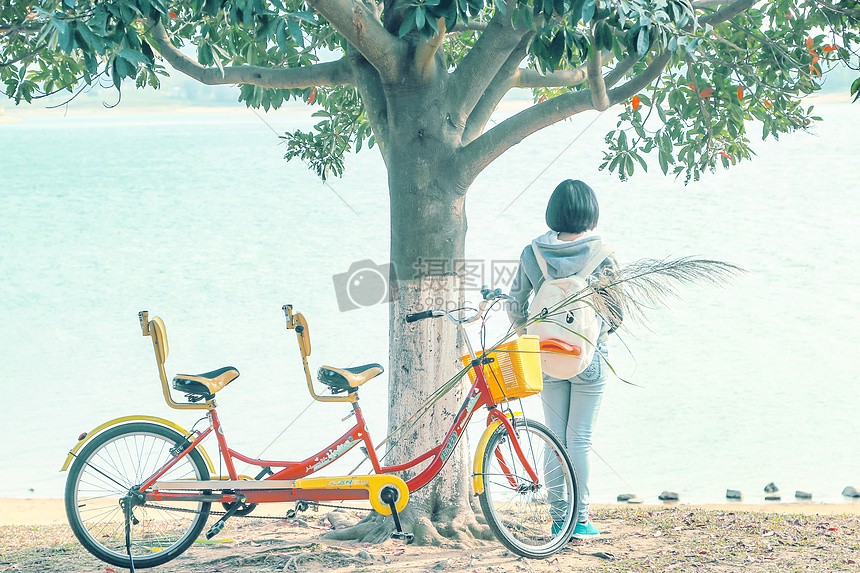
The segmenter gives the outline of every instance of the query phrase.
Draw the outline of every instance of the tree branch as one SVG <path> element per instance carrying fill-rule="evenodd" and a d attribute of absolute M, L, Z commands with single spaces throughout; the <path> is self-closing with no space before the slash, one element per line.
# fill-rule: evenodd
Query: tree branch
<path fill-rule="evenodd" d="M 700 25 L 703 26 L 706 24 L 715 25 L 731 19 L 749 9 L 755 4 L 755 0 L 737 0 L 725 8 L 722 9 L 698 19 Z"/>
<path fill-rule="evenodd" d="M 503 121 L 461 149 L 458 153 L 457 162 L 469 183 L 487 166 L 505 152 L 528 136 L 541 129 L 581 112 L 594 109 L 589 89 L 575 92 L 568 92 L 532 106 Z"/>
<path fill-rule="evenodd" d="M 527 32 L 516 30 L 511 24 L 509 8 L 507 15 L 503 15 L 497 10 L 486 29 L 457 67 L 452 73 L 447 98 L 452 105 L 450 114 L 455 123 L 463 125 L 480 100 L 483 94 Z"/>
<path fill-rule="evenodd" d="M 692 7 L 695 9 L 705 8 L 723 5 L 730 4 L 732 0 L 699 0 L 692 3 Z"/>
<path fill-rule="evenodd" d="M 459 21 L 448 33 L 454 34 L 461 33 L 469 31 L 479 31 L 484 32 L 487 28 L 487 22 L 482 22 L 471 21 L 463 23 Z"/>
<path fill-rule="evenodd" d="M 438 32 L 424 43 L 419 45 L 416 50 L 415 57 L 415 65 L 421 77 L 427 78 L 435 55 L 438 49 L 443 45 L 445 36 L 445 18 L 440 18 L 437 20 Z"/>
<path fill-rule="evenodd" d="M 13 59 L 6 61 L 0 62 L 0 68 L 8 67 L 14 64 L 37 54 L 47 47 L 47 43 L 43 43 L 32 50 L 17 57 Z"/>
<path fill-rule="evenodd" d="M 385 82 L 395 82 L 406 55 L 407 49 L 406 43 L 389 33 L 383 26 L 376 13 L 375 9 L 365 4 L 351 0 L 308 0 L 308 5 L 318 12 L 362 54 L 366 60 L 378 70 Z"/>
<path fill-rule="evenodd" d="M 592 100 L 592 89 L 573 92 L 569 92 L 532 106 L 498 124 L 460 149 L 457 159 L 465 178 L 470 182 L 488 165 L 511 147 L 536 131 L 579 113 L 596 107 Z M 646 69 L 626 83 L 607 92 L 610 105 L 625 101 L 646 87 L 660 75 L 673 56 L 672 52 L 666 51 L 655 56 Z M 700 25 L 708 24 L 715 25 L 735 17 L 751 7 L 756 0 L 737 0 L 727 7 L 699 19 Z M 640 56 L 628 56 L 611 72 L 603 79 L 604 88 L 615 84 L 640 60 Z"/>
<path fill-rule="evenodd" d="M 352 76 L 347 60 L 343 58 L 337 61 L 292 68 L 273 68 L 257 66 L 225 66 L 222 74 L 220 69 L 205 67 L 180 52 L 171 42 L 162 24 L 158 22 L 151 29 L 151 35 L 156 44 L 153 48 L 159 51 L 164 58 L 174 69 L 206 85 L 249 84 L 267 88 L 302 88 L 325 85 L 340 85 L 353 83 Z"/>
<path fill-rule="evenodd" d="M 840 7 L 836 5 L 831 2 L 824 0 L 812 0 L 816 3 L 834 12 L 842 14 L 851 17 L 860 17 L 860 10 L 844 8 Z"/>
<path fill-rule="evenodd" d="M 43 24 L 29 23 L 30 22 L 18 24 L 0 25 L 0 34 L 9 34 L 9 35 L 18 33 L 27 34 L 39 33 L 43 28 Z"/>
<path fill-rule="evenodd" d="M 612 87 L 626 75 L 626 74 L 641 58 L 641 56 L 633 56 L 627 55 L 625 59 L 618 63 L 613 70 L 608 73 L 604 78 L 604 82 L 607 87 Z"/>
<path fill-rule="evenodd" d="M 370 123 L 384 161 L 388 163 L 388 149 L 389 133 L 387 100 L 378 70 L 369 63 L 363 57 L 355 48 L 350 46 L 347 51 L 347 55 L 354 70 L 355 85 L 359 92 L 364 109 L 365 116 Z"/>
<path fill-rule="evenodd" d="M 608 91 L 608 95 L 611 105 L 625 101 L 646 87 L 662 73 L 672 56 L 672 52 L 667 51 L 658 54 L 644 71 L 621 86 Z"/>
<path fill-rule="evenodd" d="M 518 70 L 512 87 L 525 88 L 532 88 L 543 87 L 547 88 L 556 87 L 572 87 L 580 84 L 584 82 L 588 79 L 588 66 L 584 64 L 576 68 L 569 70 L 559 70 L 541 75 L 537 70 L 525 69 L 522 68 Z M 605 66 L 611 61 L 613 54 L 606 50 L 600 50 L 600 67 Z"/>
<path fill-rule="evenodd" d="M 609 98 L 612 105 L 627 100 L 644 88 L 657 78 L 671 59 L 672 52 L 666 51 L 657 55 L 643 72 L 623 85 L 610 91 Z M 731 19 L 749 9 L 754 4 L 756 0 L 737 0 L 727 7 L 699 19 L 699 24 L 703 26 L 706 24 L 715 25 Z M 638 58 L 628 63 L 629 55 L 617 68 L 627 67 L 628 71 L 634 65 Z M 607 75 L 607 79 L 612 78 L 612 85 L 619 80 L 623 74 L 617 76 L 614 71 Z"/>
<path fill-rule="evenodd" d="M 569 87 L 581 84 L 587 80 L 587 66 L 583 65 L 574 69 L 568 70 L 562 70 L 542 75 L 535 70 L 519 68 L 513 81 L 513 87 L 522 88 L 534 88 Z"/>
<path fill-rule="evenodd" d="M 528 44 L 533 34 L 529 33 L 524 36 L 517 47 L 513 51 L 482 95 L 478 103 L 469 115 L 460 141 L 465 145 L 480 136 L 491 116 L 504 96 L 516 83 L 517 76 L 524 71 L 517 67 L 526 55 Z"/>
<path fill-rule="evenodd" d="M 606 91 L 606 87 L 602 73 L 603 59 L 599 50 L 592 49 L 588 55 L 587 62 L 587 77 L 593 104 L 598 111 L 605 111 L 610 105 Z M 595 23 L 592 23 L 588 33 L 591 45 L 596 46 L 594 35 L 594 31 Z"/>

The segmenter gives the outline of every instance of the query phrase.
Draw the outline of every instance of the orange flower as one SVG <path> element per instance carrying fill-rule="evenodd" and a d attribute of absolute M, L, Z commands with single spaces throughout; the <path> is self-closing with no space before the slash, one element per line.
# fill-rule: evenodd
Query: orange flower
<path fill-rule="evenodd" d="M 735 163 L 734 162 L 733 158 L 729 155 L 723 152 L 719 152 L 719 156 L 720 155 L 728 159 L 733 163 Z"/>
<path fill-rule="evenodd" d="M 174 12 L 169 12 L 169 17 L 172 18 L 176 18 L 179 16 Z"/>
<path fill-rule="evenodd" d="M 311 89 L 307 103 L 310 105 L 315 101 L 316 93 L 316 89 L 315 87 Z"/>
<path fill-rule="evenodd" d="M 838 49 L 837 46 L 833 45 L 828 45 L 823 48 L 823 52 L 828 52 L 835 51 Z"/>
<path fill-rule="evenodd" d="M 638 95 L 637 95 L 633 97 L 632 101 L 633 111 L 638 110 L 641 104 L 641 101 Z"/>
<path fill-rule="evenodd" d="M 741 100 L 743 99 L 744 91 L 743 87 L 741 86 L 739 86 L 737 91 L 738 99 Z"/>
<path fill-rule="evenodd" d="M 771 107 L 773 107 L 773 104 L 769 101 L 765 101 L 765 105 Z"/>
<path fill-rule="evenodd" d="M 815 74 L 820 78 L 821 77 L 821 73 L 814 65 L 810 65 L 810 72 L 811 72 Z"/>
<path fill-rule="evenodd" d="M 809 37 L 806 41 L 806 45 L 808 49 L 809 48 L 813 45 L 813 40 L 810 38 Z"/>

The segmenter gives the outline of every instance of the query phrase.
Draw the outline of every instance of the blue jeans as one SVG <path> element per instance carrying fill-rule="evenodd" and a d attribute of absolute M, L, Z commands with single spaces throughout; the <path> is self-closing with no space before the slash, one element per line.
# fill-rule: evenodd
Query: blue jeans
<path fill-rule="evenodd" d="M 592 442 L 592 436 L 606 384 L 607 373 L 601 353 L 606 355 L 605 344 L 599 343 L 591 364 L 577 376 L 566 381 L 544 375 L 544 386 L 541 394 L 546 424 L 559 438 L 568 451 L 576 473 L 579 490 L 580 505 L 577 520 L 583 522 L 588 520 L 589 500 L 590 453 Z"/>

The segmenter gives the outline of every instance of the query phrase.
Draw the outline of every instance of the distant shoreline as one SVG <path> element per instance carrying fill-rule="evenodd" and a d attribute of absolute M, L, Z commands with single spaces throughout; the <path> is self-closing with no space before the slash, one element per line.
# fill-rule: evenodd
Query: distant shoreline
<path fill-rule="evenodd" d="M 67 107 L 63 106 L 49 109 L 35 105 L 17 106 L 8 101 L 0 101 L 0 123 L 19 122 L 23 117 L 41 116 L 90 115 L 105 113 L 111 113 L 124 115 L 149 114 L 242 114 L 254 111 L 264 114 L 310 114 L 319 107 L 296 102 L 287 103 L 277 110 L 266 112 L 246 107 L 242 104 L 230 105 L 187 105 L 179 101 L 169 100 L 156 101 L 149 103 L 133 101 L 108 109 L 89 101 L 80 103 L 71 102 Z M 848 93 L 836 92 L 814 95 L 803 99 L 805 103 L 813 105 L 837 103 L 851 103 L 852 99 Z M 533 103 L 527 99 L 512 98 L 501 101 L 496 111 L 507 112 L 516 112 L 527 108 Z"/>
<path fill-rule="evenodd" d="M 684 508 L 734 512 L 812 515 L 851 515 L 860 516 L 860 503 L 816 503 L 784 502 L 770 504 L 736 503 L 714 504 L 668 504 L 664 505 L 646 504 L 638 505 L 620 504 L 594 504 L 594 508 L 610 508 L 655 509 Z M 57 525 L 67 523 L 63 499 L 32 499 L 0 498 L 0 526 L 28 526 Z M 255 515 L 284 515 L 288 509 L 292 508 L 293 504 L 267 504 L 257 508 Z"/>

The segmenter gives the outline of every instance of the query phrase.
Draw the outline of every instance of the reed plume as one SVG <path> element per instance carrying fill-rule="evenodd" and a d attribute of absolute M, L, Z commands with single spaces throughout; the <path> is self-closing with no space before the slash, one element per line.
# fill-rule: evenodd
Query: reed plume
<path fill-rule="evenodd" d="M 671 299 L 680 299 L 678 288 L 687 284 L 704 283 L 722 287 L 746 270 L 731 263 L 689 256 L 672 259 L 642 259 L 614 269 L 606 269 L 579 294 L 573 296 L 571 301 L 582 300 L 594 307 L 596 313 L 612 324 L 620 324 L 622 319 L 640 323 L 647 323 L 647 311 L 665 305 Z"/>

